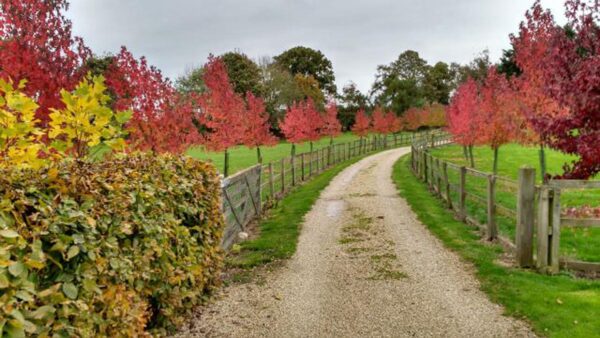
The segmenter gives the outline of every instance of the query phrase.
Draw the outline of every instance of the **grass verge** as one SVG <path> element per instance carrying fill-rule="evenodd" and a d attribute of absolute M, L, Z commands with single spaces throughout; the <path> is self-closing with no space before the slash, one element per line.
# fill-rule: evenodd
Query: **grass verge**
<path fill-rule="evenodd" d="M 487 245 L 481 242 L 477 233 L 474 229 L 455 219 L 450 211 L 446 209 L 441 201 L 432 196 L 425 185 L 416 179 L 410 170 L 410 156 L 405 156 L 394 165 L 393 178 L 401 196 L 405 198 L 422 223 L 448 247 L 459 254 L 476 268 L 476 276 L 480 280 L 482 290 L 488 294 L 492 300 L 505 306 L 507 314 L 527 320 L 538 334 L 553 337 L 600 337 L 600 282 L 576 278 L 566 274 L 551 276 L 542 275 L 532 271 L 506 267 L 497 262 L 503 250 L 498 246 Z"/>

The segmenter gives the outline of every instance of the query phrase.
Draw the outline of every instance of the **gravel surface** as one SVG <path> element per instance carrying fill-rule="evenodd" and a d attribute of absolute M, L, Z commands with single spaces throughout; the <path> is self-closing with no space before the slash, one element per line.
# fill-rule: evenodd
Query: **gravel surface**
<path fill-rule="evenodd" d="M 398 158 L 410 150 L 405 148 L 383 152 L 366 158 L 346 169 L 333 180 L 305 218 L 297 252 L 291 260 L 251 283 L 234 285 L 224 289 L 221 296 L 212 304 L 200 309 L 178 335 L 182 337 L 198 336 L 219 337 L 365 337 L 528 337 L 533 335 L 526 323 L 504 316 L 502 307 L 491 302 L 479 288 L 479 284 L 472 274 L 472 267 L 461 261 L 457 255 L 449 251 L 419 222 L 405 201 L 398 196 L 391 178 L 392 166 Z"/>

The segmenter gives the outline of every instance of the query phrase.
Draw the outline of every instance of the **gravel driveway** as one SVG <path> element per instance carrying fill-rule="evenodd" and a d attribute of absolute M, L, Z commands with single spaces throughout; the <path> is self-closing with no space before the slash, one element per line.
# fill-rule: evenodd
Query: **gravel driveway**
<path fill-rule="evenodd" d="M 489 300 L 481 291 L 469 265 L 461 261 L 457 255 L 449 251 L 419 222 L 405 201 L 399 197 L 391 178 L 392 166 L 399 157 L 407 153 L 409 149 L 404 148 L 384 152 L 366 158 L 344 170 L 330 183 L 306 217 L 299 240 L 297 253 L 284 266 L 265 273 L 264 277 L 252 283 L 235 285 L 224 289 L 220 298 L 212 304 L 199 310 L 178 335 L 182 337 L 196 336 L 223 337 L 512 337 L 534 336 L 525 323 L 502 315 L 503 309 Z"/>

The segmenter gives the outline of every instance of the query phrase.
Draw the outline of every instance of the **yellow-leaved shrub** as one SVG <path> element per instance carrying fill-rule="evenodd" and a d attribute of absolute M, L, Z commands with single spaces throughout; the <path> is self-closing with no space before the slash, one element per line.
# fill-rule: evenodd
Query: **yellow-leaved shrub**
<path fill-rule="evenodd" d="M 132 116 L 132 111 L 113 112 L 108 105 L 110 98 L 106 93 L 106 87 L 102 76 L 93 77 L 89 76 L 71 92 L 61 90 L 61 100 L 66 106 L 62 109 L 51 109 L 48 137 L 52 140 L 51 147 L 58 151 L 78 158 L 82 158 L 88 155 L 94 157 L 109 150 L 122 151 L 126 148 L 126 143 L 124 138 L 127 134 L 123 126 Z"/>
<path fill-rule="evenodd" d="M 38 107 L 35 101 L 21 92 L 25 85 L 25 81 L 23 81 L 15 88 L 12 83 L 0 79 L 0 167 L 35 168 L 39 168 L 44 164 L 44 160 L 39 157 L 40 153 L 43 149 L 43 144 L 39 141 L 44 132 L 37 125 L 39 121 L 35 117 L 35 113 Z"/>

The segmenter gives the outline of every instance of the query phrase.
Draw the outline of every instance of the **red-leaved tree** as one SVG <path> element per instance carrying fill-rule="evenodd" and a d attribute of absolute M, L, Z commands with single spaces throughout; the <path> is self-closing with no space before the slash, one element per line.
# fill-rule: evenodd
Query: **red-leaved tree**
<path fill-rule="evenodd" d="M 448 130 L 453 136 L 455 142 L 463 146 L 463 150 L 466 160 L 470 159 L 471 167 L 475 167 L 472 148 L 475 144 L 477 139 L 478 123 L 477 119 L 479 115 L 479 91 L 477 82 L 471 78 L 467 78 L 469 79 L 458 87 L 453 97 L 447 110 Z"/>
<path fill-rule="evenodd" d="M 284 119 L 280 124 L 280 128 L 286 138 L 292 145 L 291 155 L 295 157 L 295 145 L 304 142 L 310 142 L 310 150 L 313 151 L 313 142 L 318 140 L 321 136 L 324 123 L 324 119 L 320 113 L 316 108 L 313 99 L 309 98 L 304 101 L 294 103 L 288 110 Z"/>
<path fill-rule="evenodd" d="M 363 145 L 363 138 L 368 135 L 371 130 L 371 120 L 369 116 L 365 113 L 364 109 L 361 108 L 357 113 L 355 118 L 355 122 L 351 129 L 354 134 L 360 137 L 360 142 L 361 148 Z"/>
<path fill-rule="evenodd" d="M 374 132 L 381 134 L 387 134 L 389 131 L 388 125 L 385 116 L 385 112 L 380 108 L 382 107 L 377 106 L 374 110 L 372 116 L 372 128 Z"/>
<path fill-rule="evenodd" d="M 397 133 L 401 131 L 402 129 L 402 122 L 400 118 L 392 111 L 387 111 L 385 114 L 385 120 L 388 127 L 386 132 L 394 134 L 394 139 L 396 143 L 396 141 Z"/>
<path fill-rule="evenodd" d="M 513 78 L 518 94 L 519 109 L 522 115 L 527 119 L 529 128 L 532 132 L 524 139 L 525 143 L 538 143 L 540 147 L 540 165 L 542 176 L 546 180 L 546 164 L 545 147 L 551 143 L 552 136 L 551 127 L 556 118 L 568 117 L 568 110 L 560 105 L 556 100 L 549 95 L 545 89 L 546 81 L 543 70 L 540 66 L 540 60 L 544 60 L 548 54 L 553 36 L 558 30 L 551 13 L 543 9 L 538 1 L 526 14 L 527 22 L 522 22 L 518 36 L 511 35 L 511 40 L 515 50 L 515 60 L 522 72 L 520 76 Z"/>
<path fill-rule="evenodd" d="M 274 146 L 277 142 L 277 138 L 271 133 L 270 128 L 269 115 L 266 111 L 264 102 L 262 98 L 256 96 L 249 91 L 246 95 L 247 107 L 247 111 L 244 116 L 245 120 L 244 144 L 248 147 L 251 148 L 255 147 L 257 151 L 257 158 L 259 163 L 262 163 L 261 146 Z"/>
<path fill-rule="evenodd" d="M 321 135 L 330 137 L 330 144 L 333 144 L 333 138 L 341 134 L 342 126 L 338 118 L 338 112 L 336 103 L 334 101 L 330 101 L 326 107 L 325 113 L 323 117 L 323 124 L 321 130 Z"/>
<path fill-rule="evenodd" d="M 224 176 L 228 176 L 229 172 L 229 148 L 243 143 L 246 129 L 245 124 L 246 120 L 245 116 L 246 110 L 245 104 L 242 98 L 235 93 L 230 83 L 225 64 L 222 60 L 211 55 L 204 67 L 204 80 L 207 90 L 200 98 L 201 111 L 200 122 L 208 131 L 205 137 L 205 144 L 207 149 L 215 151 L 224 151 L 225 160 L 224 167 Z"/>
<path fill-rule="evenodd" d="M 532 70 L 525 67 L 524 72 L 533 76 L 539 76 L 543 92 L 557 102 L 561 109 L 567 110 L 568 114 L 561 114 L 548 119 L 536 119 L 531 121 L 533 128 L 546 137 L 550 146 L 568 154 L 577 155 L 579 159 L 570 166 L 565 166 L 564 178 L 589 178 L 600 171 L 600 76 L 600 23 L 600 2 L 596 0 L 568 0 L 565 5 L 568 23 L 565 28 L 556 26 L 548 12 L 544 11 L 537 0 L 527 17 L 527 22 L 522 25 L 520 35 L 548 36 L 546 46 L 537 55 L 538 64 L 533 75 Z M 516 48 L 517 60 L 529 57 L 526 48 Z"/>
<path fill-rule="evenodd" d="M 113 58 L 105 73 L 106 83 L 114 98 L 113 105 L 116 110 L 131 110 L 135 113 L 128 125 L 130 132 L 130 137 L 129 141 L 132 147 L 136 149 L 153 151 L 159 153 L 169 152 L 174 153 L 180 153 L 186 150 L 191 146 L 201 143 L 202 139 L 194 122 L 199 118 L 197 103 L 190 98 L 183 98 L 176 92 L 171 83 L 163 78 L 161 72 L 153 66 L 149 66 L 145 58 L 138 60 L 123 46 L 120 53 Z"/>
<path fill-rule="evenodd" d="M 416 131 L 424 125 L 424 113 L 422 109 L 414 107 L 411 107 L 404 113 L 403 118 L 404 127 L 408 130 L 412 131 Z"/>
<path fill-rule="evenodd" d="M 477 121 L 478 131 L 478 135 L 477 140 L 481 143 L 489 145 L 492 149 L 494 154 L 493 169 L 494 174 L 497 174 L 498 164 L 498 153 L 501 146 L 507 143 L 517 140 L 521 131 L 524 126 L 522 117 L 517 112 L 516 103 L 514 99 L 515 95 L 514 91 L 509 82 L 503 74 L 498 73 L 495 67 L 491 67 L 481 89 L 481 97 L 479 113 Z"/>
<path fill-rule="evenodd" d="M 11 79 L 16 83 L 26 78 L 28 82 L 24 92 L 28 95 L 35 98 L 40 107 L 36 113 L 37 117 L 45 125 L 48 121 L 49 108 L 62 108 L 64 104 L 60 100 L 60 89 L 72 90 L 85 74 L 82 66 L 91 53 L 80 38 L 72 35 L 72 24 L 63 14 L 69 5 L 66 0 L 43 1 L 39 0 L 1 0 L 0 5 L 0 78 Z"/>

